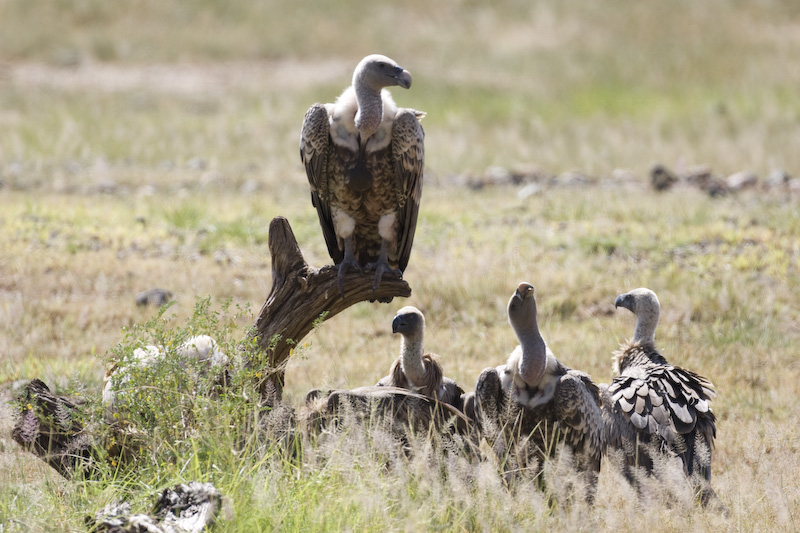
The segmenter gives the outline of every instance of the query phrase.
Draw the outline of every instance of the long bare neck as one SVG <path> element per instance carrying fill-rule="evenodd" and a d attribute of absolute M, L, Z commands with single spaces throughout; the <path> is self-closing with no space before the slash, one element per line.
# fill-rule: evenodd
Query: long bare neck
<path fill-rule="evenodd" d="M 422 383 L 424 379 L 426 369 L 422 359 L 423 353 L 422 343 L 423 337 L 422 332 L 412 335 L 403 335 L 401 342 L 401 367 L 408 380 L 418 385 Z"/>
<path fill-rule="evenodd" d="M 382 119 L 383 109 L 383 105 L 380 88 L 373 88 L 359 78 L 354 78 L 354 86 L 358 108 L 355 118 L 355 124 L 360 133 L 362 144 L 378 130 Z"/>
<path fill-rule="evenodd" d="M 633 340 L 637 342 L 655 344 L 656 342 L 656 326 L 658 323 L 658 314 L 654 322 L 651 315 L 646 316 L 642 316 L 636 317 L 636 328 L 633 333 Z"/>
<path fill-rule="evenodd" d="M 518 331 L 517 334 L 522 349 L 522 353 L 520 358 L 518 371 L 523 380 L 530 386 L 537 386 L 545 371 L 547 359 L 547 350 L 545 342 L 540 333 L 537 325 L 534 321 L 534 328 L 523 331 Z"/>
<path fill-rule="evenodd" d="M 637 317 L 634 335 L 634 342 L 655 344 L 654 341 L 655 330 L 659 320 L 659 309 L 646 309 L 637 313 Z"/>

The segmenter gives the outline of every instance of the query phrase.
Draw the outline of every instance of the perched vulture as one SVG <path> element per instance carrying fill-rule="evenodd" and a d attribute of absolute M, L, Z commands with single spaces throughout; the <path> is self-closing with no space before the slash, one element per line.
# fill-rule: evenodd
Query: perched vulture
<path fill-rule="evenodd" d="M 383 377 L 376 386 L 389 386 L 410 390 L 430 398 L 452 405 L 462 411 L 464 390 L 451 379 L 443 376 L 443 369 L 433 354 L 423 351 L 423 343 L 425 324 L 424 316 L 416 307 L 406 306 L 399 310 L 392 322 L 392 332 L 402 336 L 400 357 L 393 363 L 389 375 Z"/>
<path fill-rule="evenodd" d="M 649 474 L 654 468 L 654 452 L 679 457 L 688 476 L 698 474 L 702 480 L 697 485 L 701 499 L 705 504 L 713 493 L 708 485 L 711 473 L 711 456 L 716 433 L 715 420 L 710 404 L 716 393 L 711 382 L 698 374 L 669 364 L 655 346 L 654 336 L 660 313 L 659 300 L 654 292 L 646 288 L 639 288 L 616 297 L 615 307 L 623 307 L 633 312 L 636 317 L 636 324 L 633 338 L 622 343 L 619 350 L 613 353 L 614 370 L 617 375 L 602 393 L 606 440 L 610 450 L 619 450 L 624 453 L 625 461 L 624 473 L 632 482 L 635 466 L 643 467 Z"/>
<path fill-rule="evenodd" d="M 522 282 L 508 302 L 508 318 L 520 344 L 511 354 L 506 364 L 484 370 L 479 377 L 475 392 L 478 426 L 501 460 L 507 461 L 507 468 L 531 469 L 535 472 L 541 471 L 543 461 L 553 455 L 561 446 L 552 446 L 556 440 L 571 451 L 576 471 L 583 474 L 587 487 L 587 500 L 593 501 L 604 446 L 600 395 L 598 388 L 587 374 L 569 368 L 557 360 L 543 339 L 538 328 L 536 303 L 533 285 Z"/>
<path fill-rule="evenodd" d="M 392 272 L 401 277 L 408 263 L 414 236 L 421 194 L 424 162 L 424 133 L 419 121 L 424 116 L 424 112 L 397 107 L 386 87 L 399 86 L 408 89 L 412 81 L 411 74 L 389 58 L 381 55 L 371 55 L 364 58 L 355 69 L 351 85 L 338 98 L 335 103 L 316 103 L 306 113 L 301 130 L 300 153 L 310 185 L 312 203 L 316 209 L 330 256 L 338 267 L 339 290 L 344 293 L 343 277 L 348 269 L 375 271 L 373 290 L 377 288 L 384 273 Z"/>

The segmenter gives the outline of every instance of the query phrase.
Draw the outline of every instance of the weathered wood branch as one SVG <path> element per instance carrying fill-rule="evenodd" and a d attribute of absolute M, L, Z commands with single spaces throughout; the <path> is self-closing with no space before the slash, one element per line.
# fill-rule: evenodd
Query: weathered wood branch
<path fill-rule="evenodd" d="M 24 394 L 19 401 L 21 409 L 20 416 L 12 431 L 12 437 L 20 446 L 41 458 L 66 478 L 70 478 L 81 464 L 91 461 L 95 442 L 94 437 L 86 431 L 82 422 L 83 414 L 78 404 L 67 398 L 53 394 L 44 382 L 35 378 L 26 387 Z"/>
<path fill-rule="evenodd" d="M 385 275 L 377 289 L 373 292 L 374 273 L 347 272 L 343 279 L 345 292 L 341 294 L 338 285 L 338 266 L 326 266 L 318 269 L 307 264 L 303 256 L 287 219 L 283 217 L 276 217 L 271 222 L 269 230 L 269 245 L 272 261 L 272 273 L 273 285 L 255 323 L 252 334 L 257 336 L 259 345 L 266 353 L 266 375 L 258 387 L 263 402 L 273 405 L 281 399 L 284 382 L 284 369 L 292 348 L 302 340 L 315 326 L 357 303 L 364 301 L 391 301 L 392 297 L 410 297 L 411 290 L 407 282 L 389 274 Z"/>

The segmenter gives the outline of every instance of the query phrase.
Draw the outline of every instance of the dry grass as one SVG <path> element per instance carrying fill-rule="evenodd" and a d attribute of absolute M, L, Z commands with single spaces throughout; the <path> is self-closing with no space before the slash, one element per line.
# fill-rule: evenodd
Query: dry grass
<path fill-rule="evenodd" d="M 397 306 L 413 304 L 427 314 L 426 348 L 440 354 L 446 373 L 469 388 L 484 367 L 500 363 L 516 342 L 504 316 L 505 301 L 521 279 L 537 286 L 544 336 L 562 361 L 607 382 L 612 350 L 632 332 L 632 316 L 611 309 L 616 294 L 644 285 L 658 292 L 664 311 L 656 338 L 670 360 L 712 378 L 720 393 L 713 407 L 720 420 L 713 483 L 730 513 L 699 509 L 680 491 L 633 504 L 630 490 L 605 468 L 596 507 L 552 508 L 534 486 L 503 490 L 492 466 L 445 462 L 446 479 L 430 474 L 430 452 L 386 472 L 381 447 L 323 447 L 324 466 L 305 465 L 299 470 L 271 456 L 246 463 L 200 438 L 197 445 L 216 463 L 215 478 L 234 499 L 225 530 L 320 529 L 442 529 L 795 530 L 800 509 L 796 399 L 798 392 L 800 219 L 797 196 L 785 191 L 752 191 L 716 200 L 688 187 L 657 195 L 646 187 L 646 173 L 655 160 L 677 169 L 705 163 L 722 176 L 748 168 L 763 178 L 777 168 L 800 174 L 800 53 L 800 11 L 793 1 L 713 2 L 533 4 L 508 0 L 487 7 L 473 2 L 335 3 L 336 9 L 309 2 L 117 2 L 113 8 L 99 0 L 64 3 L 0 0 L 0 256 L 0 376 L 5 400 L 15 394 L 11 383 L 38 377 L 59 388 L 76 388 L 97 396 L 108 355 L 129 327 L 149 320 L 155 311 L 134 306 L 135 293 L 157 285 L 175 292 L 175 326 L 191 317 L 197 296 L 259 308 L 271 286 L 267 226 L 275 215 L 287 215 L 310 264 L 329 262 L 297 154 L 298 130 L 304 111 L 314 101 L 331 101 L 346 84 L 355 61 L 370 51 L 386 52 L 414 73 L 414 87 L 393 93 L 400 104 L 426 110 L 426 182 L 413 256 L 406 274 L 414 295 L 396 306 L 361 304 L 327 322 L 306 339 L 287 369 L 287 399 L 296 406 L 310 387 L 370 385 L 385 374 L 399 347 L 388 328 Z M 11 411 L 4 407 L 0 421 L 0 530 L 46 530 L 52 521 L 80 529 L 82 516 L 121 494 L 143 505 L 149 488 L 208 473 L 202 454 L 184 456 L 185 465 L 155 465 L 136 479 L 107 479 L 100 485 L 64 483 L 10 441 Z M 521 198 L 518 186 L 463 187 L 463 176 L 481 174 L 491 165 L 556 173 L 577 169 L 596 179 L 589 186 L 548 188 Z M 262 510 L 246 519 L 241 512 L 253 506 Z M 253 318 L 239 317 L 242 332 Z"/>

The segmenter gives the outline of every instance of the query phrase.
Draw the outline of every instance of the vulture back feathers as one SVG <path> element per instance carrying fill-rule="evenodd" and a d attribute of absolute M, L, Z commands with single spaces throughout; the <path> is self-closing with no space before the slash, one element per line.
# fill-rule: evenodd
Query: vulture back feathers
<path fill-rule="evenodd" d="M 691 371 L 671 365 L 657 349 L 654 342 L 654 335 L 660 312 L 660 305 L 654 292 L 648 289 L 640 288 L 617 297 L 615 306 L 628 308 L 637 316 L 637 323 L 633 339 L 623 342 L 618 351 L 614 352 L 614 369 L 617 375 L 602 393 L 606 440 L 609 448 L 623 451 L 625 461 L 624 474 L 633 481 L 633 468 L 638 465 L 650 473 L 654 466 L 654 452 L 680 457 L 687 476 L 697 474 L 707 483 L 711 478 L 711 458 L 716 432 L 715 417 L 711 409 L 711 402 L 716 393 L 711 381 Z M 712 491 L 705 485 L 699 492 L 705 504 Z"/>
<path fill-rule="evenodd" d="M 330 256 L 339 269 L 339 288 L 344 291 L 342 277 L 348 268 L 376 270 L 373 288 L 377 287 L 384 272 L 393 272 L 401 276 L 408 263 L 414 236 L 421 194 L 424 160 L 424 132 L 419 122 L 424 113 L 411 109 L 397 107 L 386 87 L 397 85 L 408 89 L 412 80 L 410 73 L 385 56 L 373 55 L 364 58 L 355 69 L 352 85 L 345 90 L 334 103 L 313 105 L 305 115 L 300 137 L 300 153 L 310 185 L 312 203 L 316 209 Z"/>
<path fill-rule="evenodd" d="M 447 404 L 409 390 L 391 386 L 373 386 L 346 390 L 323 391 L 315 389 L 306 394 L 305 404 L 299 412 L 299 424 L 306 437 L 317 436 L 343 429 L 349 430 L 355 427 L 374 428 L 385 428 L 406 446 L 414 435 L 436 436 L 435 442 L 439 442 L 446 448 L 465 453 L 469 456 L 477 456 L 477 441 L 471 421 L 459 410 Z"/>

